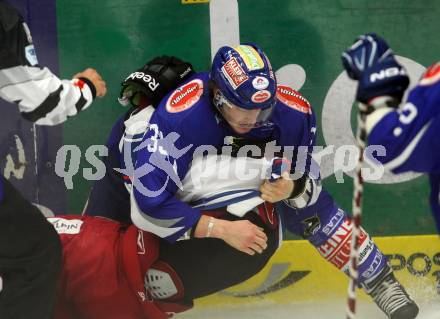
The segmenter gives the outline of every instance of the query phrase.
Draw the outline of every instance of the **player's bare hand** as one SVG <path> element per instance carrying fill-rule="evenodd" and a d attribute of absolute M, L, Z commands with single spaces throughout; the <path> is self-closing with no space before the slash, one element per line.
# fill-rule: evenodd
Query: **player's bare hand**
<path fill-rule="evenodd" d="M 257 226 L 251 222 L 247 220 L 241 220 L 237 221 L 232 221 L 225 225 L 224 229 L 224 233 L 221 238 L 228 244 L 234 248 L 247 254 L 252 255 L 256 253 L 261 254 L 267 247 L 267 237 L 263 229 Z"/>
<path fill-rule="evenodd" d="M 105 96 L 106 92 L 107 92 L 106 83 L 102 78 L 101 76 L 95 69 L 91 68 L 88 68 L 82 72 L 76 74 L 73 78 L 78 78 L 82 77 L 86 78 L 92 82 L 95 87 L 96 91 L 96 95 L 97 97 L 101 97 Z"/>
<path fill-rule="evenodd" d="M 261 197 L 262 199 L 271 203 L 275 203 L 285 199 L 289 198 L 293 191 L 294 187 L 294 183 L 289 177 L 289 173 L 283 173 L 282 177 L 274 181 L 265 180 L 260 187 Z"/>

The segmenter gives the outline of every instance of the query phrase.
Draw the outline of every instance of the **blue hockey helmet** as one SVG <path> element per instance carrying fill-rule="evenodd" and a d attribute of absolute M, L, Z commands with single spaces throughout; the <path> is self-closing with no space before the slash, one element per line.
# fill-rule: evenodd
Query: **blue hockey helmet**
<path fill-rule="evenodd" d="M 267 57 L 260 47 L 254 44 L 245 44 L 234 47 L 224 46 L 219 49 L 213 60 L 210 77 L 226 100 L 238 107 L 251 110 L 256 109 L 264 110 L 261 115 L 268 117 L 276 101 L 276 79 L 270 63 Z M 263 118 L 259 118 L 260 122 L 266 120 Z"/>

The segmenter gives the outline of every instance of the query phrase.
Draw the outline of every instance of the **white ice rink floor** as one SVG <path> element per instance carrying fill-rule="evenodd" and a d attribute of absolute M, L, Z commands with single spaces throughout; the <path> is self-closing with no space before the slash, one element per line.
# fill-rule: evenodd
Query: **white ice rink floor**
<path fill-rule="evenodd" d="M 282 305 L 270 304 L 264 302 L 239 306 L 224 306 L 220 308 L 204 308 L 194 309 L 176 317 L 180 319 L 276 319 L 345 319 L 345 299 L 332 302 L 328 301 L 324 302 L 305 302 L 297 303 L 293 302 L 288 305 Z M 440 319 L 440 295 L 438 300 L 426 302 L 417 300 L 420 308 L 420 312 L 417 319 Z M 361 319 L 386 319 L 387 317 L 372 303 L 363 301 L 358 304 L 358 312 L 356 318 Z"/>

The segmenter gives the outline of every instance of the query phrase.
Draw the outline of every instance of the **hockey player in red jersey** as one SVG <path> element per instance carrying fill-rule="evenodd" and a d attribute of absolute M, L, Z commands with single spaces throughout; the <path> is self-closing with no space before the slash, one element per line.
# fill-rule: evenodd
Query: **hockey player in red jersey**
<path fill-rule="evenodd" d="M 159 248 L 157 238 L 152 234 L 139 230 L 134 226 L 125 225 L 105 218 L 85 216 L 61 216 L 47 219 L 52 223 L 59 235 L 63 246 L 62 269 L 59 281 L 54 319 L 90 319 L 113 318 L 136 319 L 160 319 L 169 317 L 168 313 L 179 312 L 190 308 L 192 304 L 173 304 L 169 302 L 163 302 L 153 301 L 151 295 L 155 291 L 147 291 L 145 287 L 148 283 L 146 275 L 151 265 L 155 264 L 157 269 L 161 264 L 157 261 Z"/>
<path fill-rule="evenodd" d="M 194 291 L 198 290 L 196 297 L 202 297 L 218 291 L 218 284 L 212 288 L 201 279 L 216 273 L 216 267 L 229 267 L 236 269 L 235 282 L 225 277 L 216 278 L 224 288 L 242 281 L 240 266 L 226 263 L 228 259 L 236 260 L 238 255 L 243 261 L 247 259 L 251 269 L 246 272 L 256 273 L 263 266 L 258 262 L 251 263 L 253 257 L 231 248 L 227 254 L 221 254 L 207 262 L 198 265 L 206 272 L 194 272 L 194 268 L 175 270 L 162 260 L 163 256 L 159 254 L 160 246 L 159 239 L 156 235 L 140 230 L 135 225 L 129 225 L 101 217 L 85 216 L 60 216 L 47 219 L 59 234 L 63 248 L 62 269 L 59 279 L 54 319 L 99 319 L 103 318 L 144 319 L 160 319 L 169 318 L 172 314 L 190 309 L 193 303 Z M 207 243 L 211 249 L 224 250 L 232 241 L 238 246 L 244 246 L 249 236 L 248 227 L 258 227 L 245 220 L 224 220 L 227 236 L 218 235 L 221 223 L 216 224 L 216 229 L 205 229 L 206 235 L 212 237 L 197 241 L 202 246 L 196 247 L 186 257 L 175 253 L 175 258 L 186 258 L 196 265 L 199 255 Z M 188 277 L 181 271 L 191 271 L 195 284 L 191 287 L 181 281 Z M 207 216 L 220 216 L 225 213 L 220 210 L 202 212 Z M 261 233 L 270 231 L 268 226 L 263 226 Z M 260 218 L 257 214 L 254 214 L 253 222 Z M 271 256 L 263 254 L 264 261 Z"/>

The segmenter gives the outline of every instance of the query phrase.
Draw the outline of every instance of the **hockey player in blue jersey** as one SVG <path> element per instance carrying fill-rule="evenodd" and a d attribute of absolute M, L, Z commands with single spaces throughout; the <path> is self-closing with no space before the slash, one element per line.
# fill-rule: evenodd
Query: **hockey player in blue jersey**
<path fill-rule="evenodd" d="M 440 182 L 440 144 L 438 135 L 440 116 L 440 63 L 438 62 L 428 68 L 418 83 L 409 93 L 407 101 L 400 103 L 409 83 L 408 77 L 404 68 L 396 60 L 392 51 L 384 40 L 375 34 L 369 34 L 358 37 L 356 42 L 342 54 L 343 65 L 350 77 L 358 82 L 356 99 L 367 106 L 366 126 L 368 137 L 368 143 L 374 145 L 384 145 L 387 155 L 376 158 L 383 164 L 385 168 L 397 174 L 410 171 L 428 173 L 431 187 L 430 203 L 437 228 L 440 233 L 440 204 L 439 200 Z"/>
<path fill-rule="evenodd" d="M 186 204 L 177 195 L 180 188 L 188 189 L 181 182 L 194 164 L 193 154 L 203 146 L 205 150 L 213 150 L 224 156 L 250 156 L 247 152 L 240 153 L 240 147 L 261 146 L 259 154 L 250 154 L 256 157 L 264 157 L 267 143 L 273 141 L 281 147 L 275 155 L 280 155 L 289 147 L 294 147 L 293 156 L 289 156 L 295 164 L 291 172 L 298 177 L 294 180 L 283 178 L 273 181 L 264 181 L 260 189 L 262 199 L 276 203 L 276 210 L 288 229 L 309 240 L 320 252 L 323 257 L 343 271 L 347 269 L 351 220 L 334 202 L 328 193 L 321 191 L 318 172 L 313 167 L 310 155 L 315 141 L 315 121 L 312 107 L 300 94 L 288 86 L 276 85 L 276 80 L 267 58 L 258 46 L 242 45 L 235 48 L 225 47 L 220 49 L 215 58 L 211 72 L 195 74 L 177 89 L 164 98 L 156 110 L 146 110 L 136 113 L 145 115 L 143 127 L 136 125 L 133 131 L 127 127 L 132 125 L 129 119 L 118 125 L 127 126 L 123 139 L 112 138 L 112 143 L 122 154 L 122 162 L 125 166 L 136 165 L 131 168 L 125 167 L 122 171 L 126 176 L 119 177 L 119 185 L 124 178 L 132 192 L 131 218 L 137 226 L 167 240 L 163 240 L 161 246 L 167 253 L 161 256 L 182 278 L 188 276 L 188 286 L 198 281 L 196 273 L 186 270 L 195 268 L 198 262 L 208 266 L 213 257 L 208 245 L 195 261 L 184 257 L 186 251 L 202 247 L 191 247 L 193 239 L 178 242 L 171 246 L 168 242 L 174 242 L 182 236 L 186 238 L 214 229 L 224 216 L 216 219 L 203 215 L 197 201 Z M 367 233 L 363 232 L 361 247 L 363 254 L 360 269 L 361 277 L 360 281 L 382 310 L 391 318 L 415 318 L 417 307 L 394 278 L 385 258 L 370 239 Z M 130 209 L 111 209 L 116 206 L 105 193 L 109 187 L 97 182 L 91 195 L 86 213 L 92 215 L 102 215 L 123 221 L 129 222 Z M 205 187 L 205 202 L 224 206 L 255 197 L 255 190 L 244 187 L 228 192 L 222 190 L 219 184 L 213 184 L 214 192 Z M 207 267 L 212 270 L 211 277 L 224 276 L 228 268 L 219 269 Z M 203 284 L 219 289 L 225 286 L 203 277 Z M 150 89 L 155 86 L 154 82 L 144 74 L 140 77 Z M 228 248 L 224 247 L 214 255 L 222 255 Z M 127 80 L 139 80 L 136 74 Z M 302 153 L 298 151 L 300 146 L 306 151 Z M 143 136 L 148 124 L 150 130 Z M 219 201 L 222 196 L 227 201 Z M 272 238 L 272 231 L 267 237 Z M 243 266 L 236 264 L 239 269 Z"/>
<path fill-rule="evenodd" d="M 177 300 L 187 304 L 193 299 L 224 289 L 247 279 L 260 271 L 278 247 L 278 232 L 275 226 L 268 221 L 267 225 L 256 213 L 248 214 L 242 218 L 228 214 L 223 209 L 217 209 L 201 217 L 198 223 L 199 228 L 187 229 L 187 234 L 181 237 L 188 239 L 170 243 L 161 239 L 159 260 L 167 264 L 184 284 L 176 286 L 180 293 L 184 288 L 184 298 Z M 103 216 L 127 223 L 131 223 L 130 214 L 130 195 L 126 188 L 131 189 L 132 173 L 127 168 L 137 162 L 140 158 L 136 151 L 149 124 L 150 118 L 157 110 L 153 106 L 158 107 L 164 88 L 170 90 L 176 83 L 176 76 L 179 81 L 191 82 L 194 75 L 190 65 L 166 57 L 162 57 L 149 62 L 146 66 L 131 74 L 124 83 L 128 83 L 121 100 L 134 102 L 137 106 L 117 122 L 113 129 L 108 143 L 109 155 L 106 159 L 107 173 L 103 180 L 97 181 L 93 187 L 85 211 L 87 215 Z M 145 217 L 147 222 L 162 223 L 162 227 L 173 220 Z M 205 276 L 193 270 L 197 268 L 209 270 L 210 276 Z M 143 95 L 135 91 L 139 86 L 143 88 Z M 124 168 L 118 172 L 113 169 L 115 166 Z M 165 287 L 170 283 L 166 283 L 156 287 Z M 171 208 L 173 214 L 178 207 Z M 211 237 L 203 240 L 197 238 Z"/>
<path fill-rule="evenodd" d="M 147 229 L 172 243 L 196 226 L 201 216 L 200 211 L 177 199 L 174 195 L 179 187 L 179 183 L 186 174 L 195 152 L 204 146 L 216 150 L 226 146 L 230 138 L 238 138 L 242 140 L 257 141 L 264 144 L 274 140 L 280 146 L 309 146 L 314 144 L 315 119 L 310 107 L 304 101 L 303 112 L 292 111 L 297 107 L 295 92 L 290 91 L 283 95 L 287 101 L 293 100 L 291 105 L 277 101 L 275 76 L 265 55 L 258 47 L 243 45 L 234 49 L 226 47 L 219 50 L 214 60 L 211 73 L 197 73 L 179 88 L 164 98 L 151 117 L 149 123 L 149 127 L 137 152 L 132 183 L 133 187 L 131 214 L 131 219 L 139 228 Z M 316 185 L 315 179 L 309 179 L 305 173 L 297 183 L 295 190 L 293 181 L 282 178 L 271 185 L 267 183 L 263 186 L 269 189 L 264 199 L 274 202 L 295 197 L 302 193 L 307 184 Z M 154 169 L 151 164 L 159 168 Z"/>

